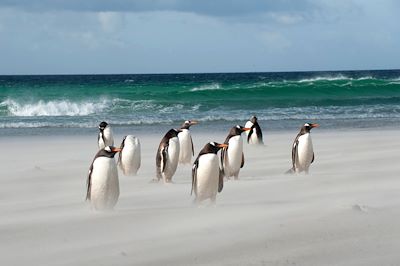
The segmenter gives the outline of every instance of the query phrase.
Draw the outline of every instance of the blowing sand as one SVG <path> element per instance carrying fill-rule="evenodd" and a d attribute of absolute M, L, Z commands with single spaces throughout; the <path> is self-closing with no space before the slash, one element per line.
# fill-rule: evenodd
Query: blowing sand
<path fill-rule="evenodd" d="M 291 144 L 297 132 L 265 132 L 265 147 L 258 148 L 245 145 L 246 162 L 238 181 L 227 181 L 221 194 L 217 196 L 217 207 L 195 207 L 191 195 L 191 166 L 180 166 L 173 180 L 174 184 L 149 183 L 155 176 L 155 153 L 162 135 L 140 136 L 142 151 L 142 165 L 137 177 L 124 177 L 120 171 L 121 196 L 113 212 L 95 212 L 84 202 L 86 175 L 96 150 L 96 136 L 16 137 L 0 137 L 1 150 L 0 203 L 0 265 L 378 265 L 400 265 L 400 178 L 399 174 L 400 148 L 399 134 L 397 130 L 341 132 L 337 133 L 314 129 L 312 133 L 315 153 L 315 160 L 308 175 L 283 175 L 291 166 Z M 223 142 L 226 133 L 214 133 L 212 138 L 193 129 L 196 154 L 208 140 Z M 116 135 L 116 144 L 124 137 Z"/>

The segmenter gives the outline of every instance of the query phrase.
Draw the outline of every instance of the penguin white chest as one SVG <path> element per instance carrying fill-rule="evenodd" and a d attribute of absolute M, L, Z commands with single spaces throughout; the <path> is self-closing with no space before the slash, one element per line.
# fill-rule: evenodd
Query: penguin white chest
<path fill-rule="evenodd" d="M 308 133 L 307 133 L 299 137 L 298 142 L 298 146 L 297 151 L 298 155 L 297 158 L 298 162 L 298 167 L 302 170 L 308 170 L 313 158 L 313 146 L 310 134 Z"/>
<path fill-rule="evenodd" d="M 245 125 L 246 128 L 250 128 L 254 125 L 251 121 L 247 121 Z M 246 137 L 249 135 L 250 131 L 245 131 Z"/>
<path fill-rule="evenodd" d="M 180 150 L 180 145 L 178 137 L 174 137 L 169 140 L 168 155 L 169 162 L 173 165 L 177 164 L 178 162 Z"/>
<path fill-rule="evenodd" d="M 197 197 L 201 200 L 209 198 L 215 199 L 218 190 L 219 174 L 219 163 L 218 158 L 216 154 L 204 154 L 199 157 L 197 172 L 197 185 L 196 189 L 197 193 L 196 192 Z"/>
<path fill-rule="evenodd" d="M 253 128 L 252 131 L 253 131 L 251 137 L 250 135 L 249 144 L 260 144 L 260 142 L 258 138 L 258 134 L 260 133 L 258 133 L 256 128 Z"/>
<path fill-rule="evenodd" d="M 164 176 L 164 181 L 170 181 L 170 180 L 175 173 L 177 168 L 179 158 L 180 148 L 178 137 L 174 137 L 170 139 L 169 138 L 169 143 L 167 153 L 166 163 L 163 174 Z M 163 165 L 161 165 L 161 169 L 163 169 Z"/>
<path fill-rule="evenodd" d="M 99 136 L 99 142 L 98 144 L 100 149 L 101 149 L 107 146 L 114 146 L 114 140 L 112 131 L 110 127 L 108 126 L 103 130 L 102 134 L 100 131 Z"/>
<path fill-rule="evenodd" d="M 91 175 L 91 202 L 95 209 L 112 209 L 118 201 L 119 193 L 119 184 L 117 167 L 114 158 L 102 157 L 98 157 L 93 163 L 93 167 Z"/>
<path fill-rule="evenodd" d="M 182 129 L 182 133 L 181 131 L 178 135 L 180 146 L 179 162 L 185 164 L 190 164 L 193 152 L 192 149 L 192 144 L 190 132 L 188 129 Z"/>
<path fill-rule="evenodd" d="M 226 163 L 224 167 L 226 175 L 229 176 L 235 175 L 240 169 L 241 164 L 242 160 L 243 146 L 243 142 L 241 136 L 239 135 L 240 136 L 235 136 L 230 138 L 228 144 L 227 155 L 226 153 L 225 163 Z"/>
<path fill-rule="evenodd" d="M 131 135 L 128 135 L 125 140 L 123 149 L 120 154 L 120 158 L 119 165 L 125 176 L 126 175 L 136 175 L 139 168 L 140 168 L 141 162 L 141 149 L 139 139 Z"/>

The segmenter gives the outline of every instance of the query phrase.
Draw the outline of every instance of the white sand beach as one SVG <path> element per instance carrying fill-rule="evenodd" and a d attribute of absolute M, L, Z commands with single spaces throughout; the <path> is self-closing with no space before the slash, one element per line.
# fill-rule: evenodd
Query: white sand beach
<path fill-rule="evenodd" d="M 196 207 L 190 194 L 191 184 L 191 166 L 179 166 L 173 184 L 149 183 L 155 176 L 155 153 L 162 135 L 139 135 L 142 149 L 142 165 L 137 177 L 126 177 L 119 172 L 121 196 L 113 212 L 94 212 L 84 200 L 87 171 L 96 152 L 96 136 L 1 137 L 0 216 L 0 265 L 222 265 L 400 265 L 400 174 L 400 143 L 398 130 L 372 130 L 338 131 L 315 129 L 312 133 L 316 160 L 311 166 L 309 175 L 284 175 L 291 165 L 291 144 L 297 132 L 264 132 L 266 147 L 252 147 L 245 145 L 245 165 L 241 172 L 239 181 L 227 181 L 215 207 Z M 207 141 L 223 142 L 226 133 L 212 133 L 212 137 L 192 130 L 196 155 Z M 123 136 L 115 135 L 116 143 L 120 143 Z"/>

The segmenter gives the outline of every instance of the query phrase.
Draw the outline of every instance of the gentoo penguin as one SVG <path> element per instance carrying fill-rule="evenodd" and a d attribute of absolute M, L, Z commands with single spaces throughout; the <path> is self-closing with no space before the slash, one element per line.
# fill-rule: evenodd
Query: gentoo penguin
<path fill-rule="evenodd" d="M 256 116 L 252 116 L 249 121 L 246 122 L 245 127 L 248 128 L 252 128 L 248 131 L 246 131 L 247 139 L 247 143 L 252 144 L 258 144 L 262 145 L 263 143 L 263 137 L 261 129 L 258 123 L 258 120 Z"/>
<path fill-rule="evenodd" d="M 119 153 L 119 157 L 118 164 L 124 175 L 128 176 L 132 176 L 137 174 L 138 169 L 140 168 L 141 162 L 141 149 L 140 142 L 138 138 L 132 135 L 126 135 L 123 140 L 120 147 L 122 151 Z"/>
<path fill-rule="evenodd" d="M 196 197 L 195 201 L 198 203 L 207 199 L 210 199 L 212 203 L 215 203 L 217 192 L 221 192 L 223 187 L 223 176 L 222 172 L 219 167 L 219 161 L 217 156 L 217 152 L 222 148 L 229 146 L 226 144 L 219 144 L 215 142 L 208 142 L 203 148 L 200 152 L 193 165 L 192 170 L 192 193 L 194 192 Z"/>
<path fill-rule="evenodd" d="M 198 124 L 198 122 L 197 121 L 193 121 L 187 120 L 189 121 L 185 121 L 181 127 L 181 132 L 178 133 L 178 137 L 180 145 L 179 163 L 184 164 L 190 164 L 192 156 L 194 156 L 194 148 L 192 138 L 189 130 L 190 126 Z"/>
<path fill-rule="evenodd" d="M 309 170 L 310 165 L 314 160 L 314 155 L 312 142 L 311 138 L 310 131 L 313 128 L 319 127 L 319 124 L 306 123 L 301 128 L 293 143 L 292 148 L 292 168 L 286 173 L 292 173 L 294 172 L 299 173 L 304 171 L 307 175 Z"/>
<path fill-rule="evenodd" d="M 231 129 L 224 143 L 230 145 L 221 151 L 221 163 L 224 176 L 230 178 L 228 177 L 234 176 L 234 179 L 237 180 L 239 174 L 240 168 L 242 168 L 244 164 L 243 143 L 241 136 L 242 132 L 250 130 L 251 129 L 237 125 Z"/>
<path fill-rule="evenodd" d="M 112 131 L 110 127 L 107 122 L 106 124 L 104 121 L 99 124 L 99 132 L 100 130 L 98 137 L 98 145 L 99 149 L 102 149 L 106 147 L 107 146 L 113 146 L 114 144 L 114 140 Z"/>
<path fill-rule="evenodd" d="M 157 177 L 158 181 L 162 179 L 166 183 L 171 182 L 172 176 L 175 174 L 178 163 L 180 150 L 180 146 L 178 138 L 178 133 L 182 130 L 174 129 L 170 129 L 166 134 L 161 141 L 158 148 L 156 158 L 156 169 Z"/>
<path fill-rule="evenodd" d="M 98 151 L 90 167 L 88 176 L 87 181 L 87 189 L 86 200 L 89 200 L 94 209 L 99 210 L 112 209 L 118 201 L 119 195 L 119 184 L 117 166 L 114 158 L 115 154 L 121 150 L 120 148 L 116 148 L 111 146 L 106 146 L 105 148 Z"/>

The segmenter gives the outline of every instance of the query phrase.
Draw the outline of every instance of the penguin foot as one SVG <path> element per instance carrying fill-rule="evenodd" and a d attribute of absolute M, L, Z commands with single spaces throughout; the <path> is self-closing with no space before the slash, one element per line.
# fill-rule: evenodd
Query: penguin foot
<path fill-rule="evenodd" d="M 296 172 L 292 169 L 294 168 L 289 169 L 289 170 L 284 173 L 286 174 L 293 174 Z"/>

